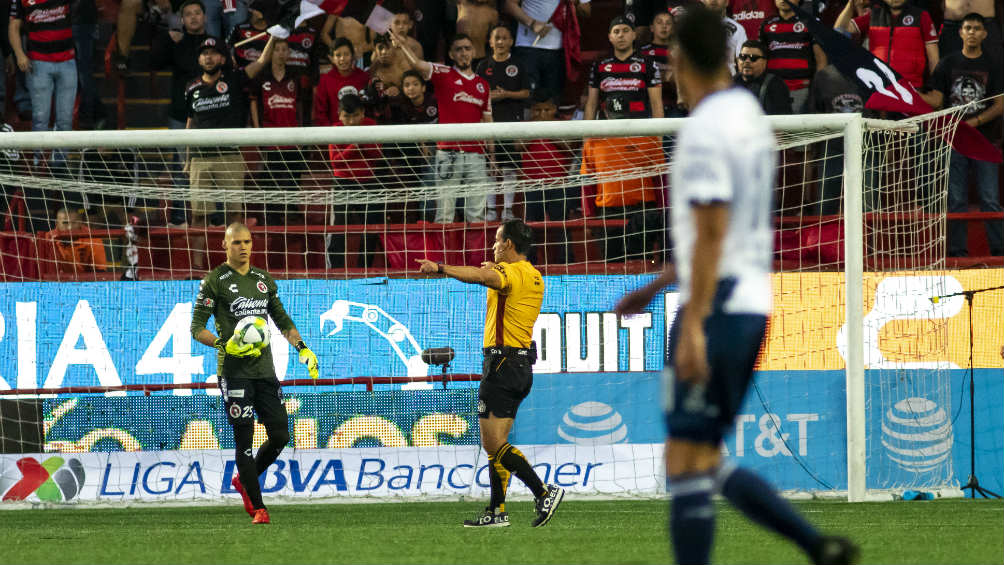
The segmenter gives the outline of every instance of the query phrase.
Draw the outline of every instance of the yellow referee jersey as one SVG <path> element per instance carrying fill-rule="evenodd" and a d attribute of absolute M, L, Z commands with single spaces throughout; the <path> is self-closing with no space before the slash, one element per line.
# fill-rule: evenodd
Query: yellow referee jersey
<path fill-rule="evenodd" d="M 513 263 L 497 263 L 494 268 L 502 278 L 502 290 L 488 289 L 484 335 L 484 347 L 505 346 L 520 348 L 529 348 L 531 343 L 533 327 L 540 312 L 545 286 L 540 272 L 526 260 Z"/>

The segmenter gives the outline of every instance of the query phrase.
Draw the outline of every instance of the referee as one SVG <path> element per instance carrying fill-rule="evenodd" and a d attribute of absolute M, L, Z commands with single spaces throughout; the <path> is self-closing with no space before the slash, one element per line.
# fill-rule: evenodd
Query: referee
<path fill-rule="evenodd" d="M 526 259 L 531 246 L 532 231 L 522 220 L 510 220 L 502 224 L 497 230 L 493 247 L 494 262 L 484 262 L 481 267 L 449 266 L 423 259 L 415 260 L 421 264 L 420 271 L 426 274 L 441 273 L 465 283 L 479 284 L 488 287 L 484 339 L 483 373 L 478 396 L 478 410 L 481 444 L 488 456 L 491 493 L 490 503 L 483 513 L 474 520 L 464 520 L 464 527 L 505 527 L 511 525 L 505 509 L 505 498 L 510 476 L 514 474 L 531 490 L 536 499 L 533 527 L 545 526 L 564 497 L 564 489 L 554 485 L 545 485 L 522 453 L 507 441 L 519 406 L 529 393 L 532 385 L 532 366 L 536 359 L 535 345 L 531 342 L 532 330 L 540 311 L 544 290 L 542 275 Z"/>
<path fill-rule="evenodd" d="M 252 345 L 238 343 L 233 337 L 234 328 L 241 319 L 248 316 L 271 317 L 289 343 L 299 351 L 299 361 L 307 366 L 309 376 L 318 378 L 317 358 L 303 342 L 297 329 L 280 301 L 276 283 L 267 272 L 250 265 L 252 237 L 247 225 L 233 222 L 226 230 L 223 243 L 226 250 L 227 261 L 210 272 L 201 282 L 191 323 L 191 333 L 198 342 L 218 349 L 217 374 L 228 418 L 234 433 L 236 463 L 238 474 L 233 477 L 232 486 L 241 494 L 245 509 L 256 524 L 270 524 L 270 517 L 263 503 L 258 477 L 273 463 L 290 439 L 287 410 L 282 402 L 280 384 L 275 374 L 270 345 L 258 350 Z M 255 413 L 267 432 L 267 441 L 261 445 L 256 456 L 252 457 Z M 214 317 L 217 336 L 205 327 L 210 316 Z"/>

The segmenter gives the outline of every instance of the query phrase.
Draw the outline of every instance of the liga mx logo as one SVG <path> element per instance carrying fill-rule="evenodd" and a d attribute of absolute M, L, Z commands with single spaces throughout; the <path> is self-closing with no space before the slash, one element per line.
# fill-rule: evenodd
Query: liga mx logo
<path fill-rule="evenodd" d="M 933 470 L 946 461 L 951 455 L 953 440 L 953 429 L 947 413 L 933 401 L 920 397 L 910 397 L 898 402 L 891 408 L 885 411 L 882 422 L 882 445 L 886 448 L 889 458 L 905 470 L 914 473 L 923 473 Z"/>
<path fill-rule="evenodd" d="M 72 500 L 82 489 L 85 482 L 85 472 L 82 463 L 77 459 L 64 460 L 62 457 L 54 456 L 46 459 L 41 463 L 29 456 L 18 460 L 16 466 L 20 476 L 14 476 L 13 469 L 6 469 L 0 477 L 0 490 L 3 494 L 1 501 L 22 501 L 35 494 L 39 500 L 49 502 L 59 502 Z"/>
<path fill-rule="evenodd" d="M 607 404 L 593 401 L 587 401 L 573 406 L 563 415 L 562 420 L 557 429 L 558 435 L 566 441 L 579 445 L 602 445 L 623 442 L 627 437 L 628 429 L 621 416 L 614 408 Z"/>

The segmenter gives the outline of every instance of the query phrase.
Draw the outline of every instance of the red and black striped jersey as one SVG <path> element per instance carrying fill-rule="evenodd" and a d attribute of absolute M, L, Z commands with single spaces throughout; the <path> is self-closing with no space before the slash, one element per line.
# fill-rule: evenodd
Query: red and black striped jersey
<path fill-rule="evenodd" d="M 640 53 L 651 58 L 654 64 L 659 70 L 664 80 L 662 84 L 662 95 L 664 110 L 664 116 L 669 117 L 670 112 L 677 107 L 677 95 L 675 82 L 665 82 L 668 69 L 668 46 L 649 43 L 640 48 Z"/>
<path fill-rule="evenodd" d="M 73 59 L 75 55 L 74 43 L 71 22 L 71 0 L 12 0 L 10 18 L 23 21 L 22 31 L 27 34 L 27 45 L 25 51 L 29 59 L 50 62 L 61 62 Z"/>
<path fill-rule="evenodd" d="M 808 87 L 815 72 L 815 57 L 813 49 L 814 40 L 805 23 L 797 16 L 787 20 L 774 16 L 764 21 L 760 30 L 760 39 L 767 48 L 767 70 L 785 81 L 790 91 L 797 91 Z"/>
<path fill-rule="evenodd" d="M 256 29 L 249 23 L 243 23 L 233 28 L 226 42 L 230 48 L 235 65 L 237 69 L 242 69 L 251 63 L 257 60 L 266 46 L 268 39 L 267 35 L 235 48 L 236 43 L 253 37 L 265 31 Z"/>
<path fill-rule="evenodd" d="M 410 100 L 402 96 L 392 99 L 390 114 L 392 124 L 417 124 L 436 123 L 438 120 L 438 103 L 435 94 L 426 94 L 423 98 L 423 103 L 416 105 Z"/>
<path fill-rule="evenodd" d="M 612 55 L 596 60 L 592 65 L 588 83 L 590 88 L 598 88 L 600 105 L 603 116 L 607 119 L 647 118 L 652 116 L 647 88 L 661 85 L 661 72 L 651 59 L 639 53 L 633 53 L 623 60 Z"/>
<path fill-rule="evenodd" d="M 311 68 L 314 59 L 315 47 L 319 31 L 315 26 L 304 24 L 295 29 L 286 40 L 291 50 L 286 65 L 292 70 L 301 74 L 307 73 Z"/>
<path fill-rule="evenodd" d="M 642 46 L 638 51 L 643 55 L 652 58 L 654 62 L 659 68 L 661 72 L 665 72 L 668 65 L 668 45 L 659 45 L 651 42 Z"/>

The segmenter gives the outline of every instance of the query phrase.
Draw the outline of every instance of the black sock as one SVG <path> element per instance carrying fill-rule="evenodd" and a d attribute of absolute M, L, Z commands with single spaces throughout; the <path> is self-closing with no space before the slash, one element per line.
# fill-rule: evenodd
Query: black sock
<path fill-rule="evenodd" d="M 240 481 L 252 503 L 255 509 L 264 508 L 254 458 L 252 455 L 253 423 L 233 425 L 235 441 L 235 459 Z"/>
<path fill-rule="evenodd" d="M 511 473 L 492 455 L 488 455 L 489 462 L 488 469 L 491 491 L 491 495 L 489 507 L 493 512 L 504 512 L 506 495 Z"/>
<path fill-rule="evenodd" d="M 711 496 L 713 481 L 708 474 L 690 474 L 673 477 L 669 480 L 672 496 L 669 525 L 671 540 L 677 563 L 684 565 L 709 564 L 713 540 L 715 520 Z"/>
<path fill-rule="evenodd" d="M 284 421 L 281 425 L 272 427 L 267 427 L 267 439 L 260 447 L 255 457 L 255 466 L 258 476 L 265 472 L 270 465 L 276 460 L 283 449 L 288 444 L 290 437 L 286 423 Z"/>
<path fill-rule="evenodd" d="M 502 466 L 520 479 L 531 491 L 536 498 L 540 498 L 545 495 L 547 491 L 539 477 L 534 470 L 523 454 L 509 443 L 506 443 L 495 453 L 494 460 L 500 462 Z"/>
<path fill-rule="evenodd" d="M 716 481 L 721 494 L 727 498 L 731 504 L 753 521 L 795 542 L 808 554 L 813 555 L 822 539 L 820 533 L 811 525 L 785 500 L 778 495 L 775 489 L 751 471 L 733 466 L 723 466 L 716 472 Z"/>

